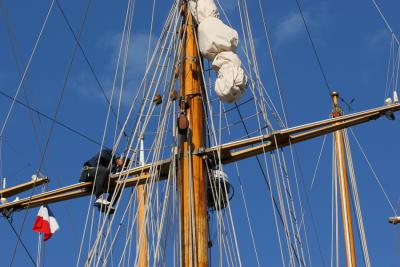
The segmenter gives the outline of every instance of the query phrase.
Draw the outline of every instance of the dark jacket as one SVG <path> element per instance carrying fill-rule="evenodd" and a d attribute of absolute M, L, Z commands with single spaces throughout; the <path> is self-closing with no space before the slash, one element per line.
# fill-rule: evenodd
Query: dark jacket
<path fill-rule="evenodd" d="M 117 154 L 116 156 L 115 154 L 113 158 L 112 155 L 112 150 L 108 149 L 103 149 L 100 153 L 94 156 L 90 159 L 84 163 L 84 166 L 93 167 L 97 167 L 97 164 L 106 168 L 113 168 L 114 162 L 116 158 L 118 158 Z M 100 157 L 100 161 L 99 159 Z"/>

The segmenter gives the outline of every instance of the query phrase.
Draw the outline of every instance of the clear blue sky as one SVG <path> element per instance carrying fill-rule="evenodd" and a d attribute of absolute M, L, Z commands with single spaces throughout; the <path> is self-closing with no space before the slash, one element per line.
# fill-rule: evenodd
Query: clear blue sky
<path fill-rule="evenodd" d="M 307 22 L 331 87 L 339 91 L 346 100 L 355 99 L 351 110 L 358 111 L 383 105 L 391 36 L 371 1 L 324 1 L 301 1 Z M 327 118 L 331 109 L 331 103 L 303 24 L 294 0 L 263 1 L 281 82 L 290 126 Z M 18 99 L 25 103 L 28 98 L 31 105 L 49 116 L 53 116 L 74 46 L 74 39 L 56 6 L 50 16 Z M 13 96 L 20 81 L 13 50 L 21 67 L 26 64 L 51 1 L 0 1 L 0 91 Z M 398 266 L 400 255 L 400 229 L 387 223 L 387 217 L 394 215 L 355 142 L 351 137 L 353 156 L 371 261 L 374 266 Z M 28 180 L 40 164 L 39 144 L 43 149 L 51 124 L 47 119 L 33 114 L 36 135 L 33 129 L 30 115 L 25 108 L 15 105 L 2 140 L 0 163 L 0 176 L 6 177 L 9 186 Z M 101 83 L 109 94 L 112 82 L 118 45 L 123 25 L 126 1 L 93 1 L 81 39 L 81 43 Z M 78 51 L 62 101 L 57 119 L 100 143 L 103 130 L 107 106 L 95 80 L 80 51 Z M 365 150 L 390 200 L 396 209 L 400 206 L 399 149 L 398 134 L 400 130 L 399 121 L 389 122 L 383 118 L 354 128 L 354 132 Z M 239 164 L 242 179 L 262 266 L 281 266 L 271 205 L 266 186 L 259 171 L 248 171 L 257 168 L 255 161 L 247 160 Z M 308 234 L 314 266 L 323 266 L 316 238 L 317 232 L 326 266 L 330 264 L 331 178 L 331 137 L 328 136 L 321 162 L 312 191 L 308 193 L 310 207 L 303 197 Z M 51 178 L 50 189 L 77 182 L 82 162 L 99 150 L 97 145 L 56 125 L 48 146 L 42 172 Z M 79 248 L 88 198 L 51 205 L 62 229 L 46 245 L 46 266 L 74 266 Z M 134 94 L 143 73 L 145 63 L 151 12 L 150 1 L 137 1 L 133 24 L 132 39 L 128 68 L 126 100 Z M 279 101 L 273 77 L 257 1 L 248 1 L 261 76 L 264 84 L 277 105 Z M 238 235 L 243 266 L 255 266 L 240 190 L 233 166 L 226 167 L 237 192 L 232 202 L 233 214 Z M 309 189 L 322 142 L 322 137 L 296 146 L 303 184 Z M 9 266 L 16 239 L 5 219 L 1 219 L 0 226 L 3 244 L 0 252 L 1 266 Z M 61 4 L 73 27 L 77 33 L 87 1 L 69 1 L 61 0 Z M 394 31 L 400 34 L 399 1 L 381 1 L 381 6 Z M 37 235 L 30 230 L 38 210 L 32 210 L 28 214 L 22 235 L 24 242 L 35 257 Z M 154 36 L 158 35 L 171 1 L 157 1 Z M 236 3 L 232 0 L 220 0 L 234 27 L 240 29 Z M 30 260 L 19 245 L 13 266 L 30 266 Z M 0 126 L 4 121 L 11 101 L 0 94 Z M 18 230 L 24 218 L 24 211 L 14 214 L 14 225 Z M 112 147 L 111 137 L 105 144 Z M 358 250 L 359 262 L 362 263 L 360 250 Z M 290 152 L 285 154 L 290 164 Z M 124 113 L 130 103 L 125 102 Z M 6 28 L 11 29 L 11 40 Z M 315 225 L 312 223 L 310 209 Z"/>

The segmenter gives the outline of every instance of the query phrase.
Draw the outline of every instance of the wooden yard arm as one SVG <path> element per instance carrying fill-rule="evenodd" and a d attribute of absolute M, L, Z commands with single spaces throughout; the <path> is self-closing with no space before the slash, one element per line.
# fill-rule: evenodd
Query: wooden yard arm
<path fill-rule="evenodd" d="M 35 180 L 30 181 L 22 184 L 1 190 L 0 191 L 0 196 L 4 198 L 7 198 L 32 189 L 32 188 L 49 182 L 49 179 L 46 177 L 42 177 L 44 178 L 38 178 Z"/>
<path fill-rule="evenodd" d="M 266 152 L 304 141 L 342 129 L 370 121 L 379 118 L 387 112 L 395 112 L 400 110 L 400 104 L 396 104 L 338 117 L 273 132 L 272 134 L 264 135 L 233 142 L 209 148 L 202 151 L 194 151 L 194 153 L 212 159 L 218 163 L 218 153 L 220 152 L 222 164 L 226 164 L 257 155 Z M 36 195 L 16 201 L 0 205 L 0 212 L 16 210 L 36 207 L 45 204 L 58 202 L 85 196 L 91 194 L 92 182 L 75 184 Z M 137 167 L 112 175 L 112 179 L 115 183 L 125 183 L 125 187 L 133 187 L 137 185 L 146 183 L 150 176 L 157 177 L 159 181 L 167 179 L 171 163 L 171 159 L 167 159 L 143 166 Z M 126 179 L 118 179 L 122 177 Z"/>
<path fill-rule="evenodd" d="M 0 212 L 14 211 L 22 209 L 32 208 L 43 205 L 77 198 L 84 196 L 90 195 L 92 191 L 93 182 L 83 182 L 60 188 L 36 195 L 0 205 Z M 118 184 L 124 183 L 126 187 L 133 187 L 137 185 L 146 183 L 149 178 L 149 172 L 152 174 L 157 173 L 158 180 L 164 180 L 168 178 L 170 160 L 163 160 L 152 164 L 148 164 L 144 166 L 137 167 L 115 174 L 111 176 L 112 182 L 111 188 L 114 188 Z M 118 178 L 122 177 L 122 179 Z"/>
<path fill-rule="evenodd" d="M 304 141 L 330 133 L 342 129 L 367 122 L 379 118 L 387 112 L 395 112 L 400 110 L 400 104 L 398 103 L 392 105 L 386 106 L 352 114 L 324 120 L 278 131 L 272 133 L 225 144 L 209 148 L 202 151 L 198 151 L 197 153 L 218 162 L 218 155 L 220 152 L 220 159 L 222 164 L 227 164 L 263 153 L 278 149 L 286 146 Z"/>

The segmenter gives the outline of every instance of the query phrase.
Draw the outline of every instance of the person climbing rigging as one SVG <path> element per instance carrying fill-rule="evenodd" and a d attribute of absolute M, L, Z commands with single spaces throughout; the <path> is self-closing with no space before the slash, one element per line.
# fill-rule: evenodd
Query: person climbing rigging
<path fill-rule="evenodd" d="M 104 197 L 104 193 L 108 191 L 109 183 L 110 179 L 110 175 L 118 172 L 122 170 L 125 161 L 128 162 L 124 155 L 113 155 L 112 150 L 108 149 L 103 149 L 102 151 L 94 156 L 84 163 L 81 173 L 79 181 L 82 182 L 94 182 L 94 193 L 96 197 L 96 200 L 94 204 L 101 212 L 105 212 L 109 209 L 110 214 L 114 213 L 115 210 L 111 202 L 114 192 L 108 192 L 108 196 L 106 200 Z M 119 196 L 119 191 L 115 197 L 114 204 Z"/>

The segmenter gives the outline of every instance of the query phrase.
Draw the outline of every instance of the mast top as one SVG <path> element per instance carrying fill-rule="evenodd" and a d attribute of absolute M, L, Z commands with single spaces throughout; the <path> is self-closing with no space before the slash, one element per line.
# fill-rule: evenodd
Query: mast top
<path fill-rule="evenodd" d="M 331 94 L 332 99 L 333 103 L 333 108 L 332 117 L 337 117 L 343 115 L 343 111 L 342 110 L 339 106 L 338 99 L 339 101 L 339 93 L 336 91 L 332 91 Z"/>
<path fill-rule="evenodd" d="M 331 94 L 331 96 L 333 100 L 335 106 L 339 104 L 338 103 L 339 93 L 336 91 L 332 91 Z"/>

